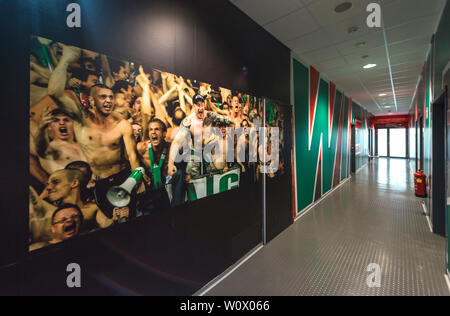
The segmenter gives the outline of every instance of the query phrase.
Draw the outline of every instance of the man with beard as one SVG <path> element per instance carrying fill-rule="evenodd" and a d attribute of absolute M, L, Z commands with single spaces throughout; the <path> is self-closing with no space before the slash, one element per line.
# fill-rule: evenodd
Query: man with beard
<path fill-rule="evenodd" d="M 207 111 L 205 108 L 206 99 L 201 95 L 197 93 L 193 98 L 193 111 L 182 123 L 171 147 L 168 164 L 168 174 L 172 176 L 177 172 L 177 168 L 174 163 L 179 151 L 183 146 L 187 146 L 186 142 L 190 137 L 191 142 L 201 138 L 203 144 L 203 127 L 204 119 L 208 117 L 212 120 L 219 123 L 222 122 L 232 126 L 234 122 L 225 116 L 218 114 L 212 111 Z M 189 181 L 191 177 L 196 177 L 202 174 L 202 161 L 199 162 L 194 160 L 192 155 L 194 146 L 191 145 L 191 158 L 187 165 L 186 170 L 187 176 L 185 181 Z"/>
<path fill-rule="evenodd" d="M 139 167 L 136 151 L 136 146 L 131 125 L 128 121 L 123 119 L 114 112 L 114 96 L 112 90 L 104 85 L 96 85 L 90 89 L 90 102 L 92 109 L 88 110 L 79 107 L 69 98 L 62 95 L 61 100 L 65 109 L 74 115 L 75 119 L 74 124 L 74 129 L 75 135 L 88 162 L 96 179 L 95 190 L 96 201 L 103 213 L 109 218 L 113 217 L 114 206 L 110 204 L 106 197 L 106 193 L 111 187 L 120 185 L 126 180 L 133 170 Z M 135 200 L 133 197 L 130 206 L 131 217 L 135 217 Z M 139 190 L 143 191 L 144 188 L 142 184 Z"/>
<path fill-rule="evenodd" d="M 152 118 L 148 125 L 148 132 L 149 140 L 138 143 L 137 150 L 145 166 L 146 171 L 150 177 L 150 184 L 145 195 L 139 199 L 140 201 L 140 209 L 144 214 L 149 213 L 154 209 L 159 210 L 169 209 L 170 201 L 165 187 L 167 175 L 168 155 L 170 148 L 170 144 L 165 141 L 167 129 L 165 124 L 160 119 Z M 152 203 L 148 203 L 150 199 Z"/>
<path fill-rule="evenodd" d="M 42 169 L 46 174 L 50 174 L 57 170 L 63 169 L 69 163 L 75 161 L 87 161 L 79 145 L 74 139 L 73 124 L 72 118 L 64 111 L 57 109 L 51 112 L 45 111 L 37 136 L 31 138 L 30 145 L 30 158 L 36 162 L 31 165 L 30 171 L 33 175 L 38 174 L 43 174 Z M 41 182 L 47 178 L 41 177 Z"/>

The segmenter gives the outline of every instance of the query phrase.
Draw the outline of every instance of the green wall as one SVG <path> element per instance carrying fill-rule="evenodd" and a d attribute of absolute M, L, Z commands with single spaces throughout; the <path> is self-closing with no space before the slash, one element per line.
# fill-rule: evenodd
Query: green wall
<path fill-rule="evenodd" d="M 294 97 L 296 164 L 297 204 L 297 214 L 313 203 L 336 186 L 343 180 L 349 177 L 350 167 L 349 156 L 350 146 L 350 125 L 352 118 L 352 108 L 356 106 L 363 115 L 361 118 L 363 125 L 360 141 L 364 149 L 364 153 L 368 153 L 367 113 L 359 105 L 352 105 L 352 101 L 341 92 L 336 89 L 334 84 L 320 79 L 320 74 L 312 67 L 308 68 L 294 58 L 293 63 Z M 363 154 L 360 164 L 365 163 L 366 158 Z"/>

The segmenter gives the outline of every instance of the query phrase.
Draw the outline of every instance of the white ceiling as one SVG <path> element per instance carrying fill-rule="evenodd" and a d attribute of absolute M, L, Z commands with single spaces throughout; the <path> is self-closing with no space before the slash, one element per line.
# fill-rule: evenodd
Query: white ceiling
<path fill-rule="evenodd" d="M 446 0 L 268 0 L 229 0 L 292 50 L 296 58 L 308 65 L 312 65 L 320 71 L 324 79 L 335 82 L 339 89 L 375 115 L 383 115 L 389 112 L 408 113 L 415 90 L 430 44 L 429 44 L 439 22 Z M 365 23 L 369 14 L 366 10 L 367 5 L 375 1 L 381 5 L 384 23 L 383 28 L 369 28 Z M 342 2 L 352 2 L 352 9 L 342 13 L 335 13 L 334 8 Z M 375 68 L 366 70 L 361 67 L 369 63 L 378 64 Z M 395 97 L 392 88 L 388 60 L 390 60 Z M 359 30 L 349 35 L 348 29 L 353 26 L 357 26 Z M 356 47 L 355 43 L 364 42 L 364 46 Z M 379 97 L 380 93 L 386 93 L 385 97 Z M 387 52 L 384 38 L 386 34 Z"/>

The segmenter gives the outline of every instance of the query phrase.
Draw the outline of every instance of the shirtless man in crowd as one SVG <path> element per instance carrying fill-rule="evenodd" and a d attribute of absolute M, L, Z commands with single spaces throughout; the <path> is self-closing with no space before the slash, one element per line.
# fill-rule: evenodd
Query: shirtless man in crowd
<path fill-rule="evenodd" d="M 39 159 L 39 165 L 34 168 L 39 168 L 40 165 L 47 174 L 52 174 L 54 171 L 62 169 L 71 162 L 76 161 L 87 161 L 79 145 L 74 138 L 73 121 L 68 114 L 63 111 L 57 109 L 49 113 L 48 110 L 44 112 L 43 118 L 39 128 L 38 134 L 31 141 L 30 153 L 34 159 Z M 30 170 L 32 174 L 39 171 L 34 170 Z"/>
<path fill-rule="evenodd" d="M 74 130 L 75 136 L 96 179 L 95 190 L 96 202 L 104 214 L 111 219 L 113 215 L 114 206 L 110 204 L 106 197 L 107 189 L 121 184 L 126 180 L 133 170 L 139 167 L 136 151 L 136 147 L 132 128 L 130 123 L 114 112 L 114 95 L 111 89 L 105 85 L 96 85 L 91 88 L 89 94 L 89 108 L 80 107 L 72 97 L 63 92 L 67 79 L 67 68 L 70 63 L 79 58 L 79 49 L 71 46 L 65 46 L 62 59 L 55 69 L 56 76 L 52 76 L 49 83 L 49 92 L 52 92 L 52 96 L 58 99 L 63 110 L 74 117 Z M 130 205 L 131 216 L 135 216 L 135 198 Z M 140 185 L 140 190 L 144 191 L 144 186 Z"/>
<path fill-rule="evenodd" d="M 107 218 L 95 203 L 84 202 L 81 198 L 82 172 L 75 169 L 65 169 L 57 171 L 50 175 L 48 183 L 44 193 L 39 197 L 36 191 L 30 186 L 30 241 L 33 244 L 32 249 L 39 247 L 38 243 L 47 242 L 53 238 L 52 227 L 52 215 L 55 209 L 60 205 L 69 203 L 76 205 L 81 210 L 84 220 L 83 225 L 80 229 L 81 233 L 98 228 L 105 228 L 110 226 L 121 217 L 128 217 L 127 209 L 115 209 L 112 219 Z M 42 196 L 44 194 L 48 201 L 44 200 Z"/>
<path fill-rule="evenodd" d="M 244 117 L 242 113 L 242 105 L 238 96 L 237 97 L 236 95 L 232 97 L 231 112 L 231 116 L 234 121 L 235 121 L 236 125 L 236 127 L 239 127 Z"/>
<path fill-rule="evenodd" d="M 187 146 L 186 141 L 190 134 L 192 142 L 196 139 L 202 139 L 203 144 L 203 122 L 206 117 L 211 117 L 213 121 L 226 123 L 233 126 L 234 122 L 227 117 L 216 113 L 212 111 L 207 111 L 205 107 L 206 103 L 206 98 L 199 94 L 196 94 L 193 98 L 193 111 L 182 123 L 171 147 L 168 164 L 168 171 L 169 175 L 173 175 L 177 172 L 177 168 L 174 163 L 179 151 L 183 146 Z M 192 155 L 186 169 L 188 176 L 186 180 L 189 181 L 191 176 L 197 176 L 201 174 L 201 162 L 194 161 Z"/>
<path fill-rule="evenodd" d="M 126 180 L 133 170 L 139 166 L 136 151 L 136 146 L 131 125 L 114 112 L 114 96 L 112 90 L 104 85 L 95 85 L 90 90 L 89 98 L 90 108 L 87 109 L 79 106 L 71 97 L 64 93 L 64 87 L 66 86 L 67 76 L 60 76 L 59 81 L 50 80 L 49 91 L 53 91 L 55 97 L 59 99 L 64 110 L 74 116 L 74 128 L 75 136 L 89 164 L 96 179 L 95 192 L 97 204 L 108 218 L 112 219 L 114 208 L 105 197 L 109 188 L 119 185 Z M 63 74 L 67 73 L 68 64 L 78 57 L 76 53 L 68 53 L 64 63 L 59 63 L 54 72 Z M 77 49 L 72 47 L 65 48 L 69 52 Z M 134 214 L 133 201 L 129 211 Z"/>
<path fill-rule="evenodd" d="M 204 138 L 206 138 L 204 141 L 206 147 L 208 143 L 212 151 L 209 153 L 204 153 L 206 164 L 206 173 L 213 173 L 221 170 L 224 172 L 228 172 L 228 163 L 226 162 L 227 146 L 227 124 L 220 122 L 216 122 L 208 118 L 204 120 Z M 220 134 L 212 133 L 211 128 L 214 127 L 220 129 Z"/>
<path fill-rule="evenodd" d="M 123 119 L 114 113 L 114 96 L 112 90 L 103 85 L 98 85 L 91 88 L 90 95 L 90 102 L 92 107 L 92 111 L 88 111 L 79 107 L 69 98 L 62 97 L 62 101 L 66 110 L 72 112 L 75 117 L 74 126 L 75 135 L 88 162 L 96 179 L 95 191 L 96 201 L 100 208 L 108 218 L 112 218 L 114 207 L 110 204 L 106 198 L 106 194 L 109 188 L 122 184 L 131 173 L 131 171 L 139 167 L 136 151 L 136 146 L 131 125 L 128 121 Z M 130 212 L 134 212 L 133 206 L 130 206 Z"/>
<path fill-rule="evenodd" d="M 81 210 L 83 214 L 84 220 L 82 231 L 89 231 L 96 228 L 106 228 L 113 224 L 113 219 L 118 219 L 115 213 L 112 219 L 107 218 L 95 203 L 86 203 L 81 198 L 81 186 L 83 174 L 80 170 L 70 169 L 64 169 L 54 172 L 49 178 L 48 184 L 46 188 L 48 199 L 52 204 L 66 204 L 68 203 L 77 205 Z"/>
<path fill-rule="evenodd" d="M 75 237 L 79 235 L 84 220 L 82 212 L 78 206 L 74 204 L 63 204 L 50 213 L 48 220 L 48 225 L 51 232 L 51 239 L 44 241 L 36 242 L 30 245 L 29 250 L 32 251 L 52 244 L 56 244 Z"/>

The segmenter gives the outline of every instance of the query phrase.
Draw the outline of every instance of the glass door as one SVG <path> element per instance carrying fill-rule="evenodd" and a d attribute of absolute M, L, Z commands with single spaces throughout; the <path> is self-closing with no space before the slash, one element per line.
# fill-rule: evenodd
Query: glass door
<path fill-rule="evenodd" d="M 388 155 L 388 145 L 387 147 L 388 141 L 387 137 L 388 135 L 388 130 L 386 129 L 378 129 L 378 137 L 377 148 L 378 156 L 383 157 L 387 157 Z"/>
<path fill-rule="evenodd" d="M 389 139 L 390 157 L 401 158 L 406 158 L 406 128 L 392 128 L 390 129 L 389 130 Z"/>

